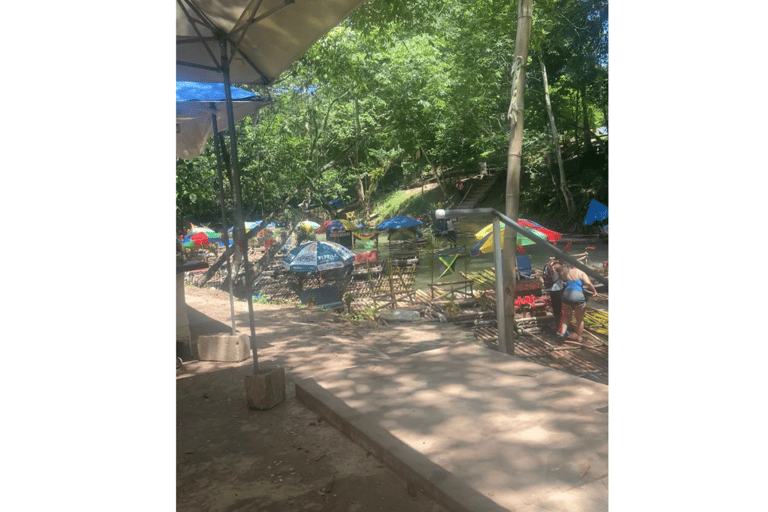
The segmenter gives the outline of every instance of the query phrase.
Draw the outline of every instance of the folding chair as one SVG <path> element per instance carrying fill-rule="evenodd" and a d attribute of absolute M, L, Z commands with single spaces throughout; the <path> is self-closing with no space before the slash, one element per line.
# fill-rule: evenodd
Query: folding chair
<path fill-rule="evenodd" d="M 535 273 L 532 267 L 530 256 L 526 255 L 516 255 L 516 262 L 518 274 L 518 279 L 536 279 Z"/>
<path fill-rule="evenodd" d="M 455 273 L 455 263 L 458 257 L 465 252 L 465 246 L 458 246 L 444 249 L 434 252 L 440 262 L 445 266 L 445 269 L 439 277 L 442 277 L 449 273 Z"/>

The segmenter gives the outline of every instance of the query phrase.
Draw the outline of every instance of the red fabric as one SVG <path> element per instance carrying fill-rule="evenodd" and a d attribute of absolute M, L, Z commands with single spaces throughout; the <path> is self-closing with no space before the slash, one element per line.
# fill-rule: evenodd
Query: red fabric
<path fill-rule="evenodd" d="M 562 234 L 552 230 L 539 226 L 537 226 L 530 222 L 523 219 L 518 219 L 519 224 L 524 227 L 532 228 L 546 235 L 547 239 L 550 241 L 557 241 L 562 238 Z"/>
<path fill-rule="evenodd" d="M 315 233 L 320 234 L 325 233 L 327 226 L 333 221 L 329 220 L 328 221 L 324 221 L 322 225 L 315 231 Z"/>
<path fill-rule="evenodd" d="M 354 263 L 359 264 L 367 262 L 376 263 L 379 259 L 379 252 L 376 250 L 370 250 L 372 251 L 361 252 L 355 254 L 355 259 Z"/>
<path fill-rule="evenodd" d="M 196 245 L 200 245 L 209 244 L 209 240 L 207 234 L 203 232 L 199 232 L 194 234 L 190 237 L 190 240 L 194 241 Z"/>

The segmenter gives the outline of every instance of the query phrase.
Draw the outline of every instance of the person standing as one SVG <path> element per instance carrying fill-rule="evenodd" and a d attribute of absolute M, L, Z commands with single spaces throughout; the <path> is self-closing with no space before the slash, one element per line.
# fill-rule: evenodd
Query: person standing
<path fill-rule="evenodd" d="M 558 268 L 562 268 L 557 258 L 551 257 L 549 262 L 545 266 L 543 270 L 544 286 L 548 291 L 550 296 L 554 319 L 555 331 L 559 332 L 562 313 L 562 298 L 565 285 L 558 272 Z"/>
<path fill-rule="evenodd" d="M 560 325 L 558 332 L 558 340 L 560 341 L 565 338 L 568 323 L 573 315 L 575 318 L 575 322 L 579 341 L 583 341 L 582 338 L 584 323 L 584 317 L 587 299 L 584 293 L 584 285 L 591 289 L 591 294 L 596 295 L 596 289 L 585 272 L 575 268 L 570 268 L 566 269 L 559 265 L 555 265 L 558 271 L 560 277 L 565 284 L 562 298 L 563 306 L 563 312 Z"/>

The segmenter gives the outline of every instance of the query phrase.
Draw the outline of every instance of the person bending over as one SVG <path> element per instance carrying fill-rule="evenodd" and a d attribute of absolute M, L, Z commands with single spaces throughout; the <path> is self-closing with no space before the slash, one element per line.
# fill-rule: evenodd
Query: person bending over
<path fill-rule="evenodd" d="M 572 315 L 575 317 L 575 322 L 579 341 L 583 341 L 582 338 L 584 323 L 584 317 L 587 299 L 584 293 L 584 284 L 588 287 L 593 295 L 597 293 L 594 286 L 587 275 L 581 270 L 574 268 L 563 268 L 562 265 L 556 264 L 555 268 L 565 285 L 562 298 L 562 304 L 563 311 L 558 332 L 558 341 L 562 341 L 565 338 L 567 327 Z"/>

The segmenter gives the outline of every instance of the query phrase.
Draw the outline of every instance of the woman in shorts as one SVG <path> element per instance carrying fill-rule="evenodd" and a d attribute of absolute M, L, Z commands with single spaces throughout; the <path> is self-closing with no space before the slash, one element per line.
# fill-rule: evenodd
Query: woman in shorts
<path fill-rule="evenodd" d="M 577 327 L 578 339 L 582 341 L 584 318 L 587 300 L 584 294 L 584 284 L 588 287 L 593 295 L 597 293 L 587 274 L 580 270 L 575 268 L 563 268 L 561 264 L 556 264 L 555 269 L 565 284 L 562 299 L 562 311 L 561 322 L 558 331 L 558 342 L 565 338 L 568 324 L 573 313 L 575 317 L 575 323 Z"/>

